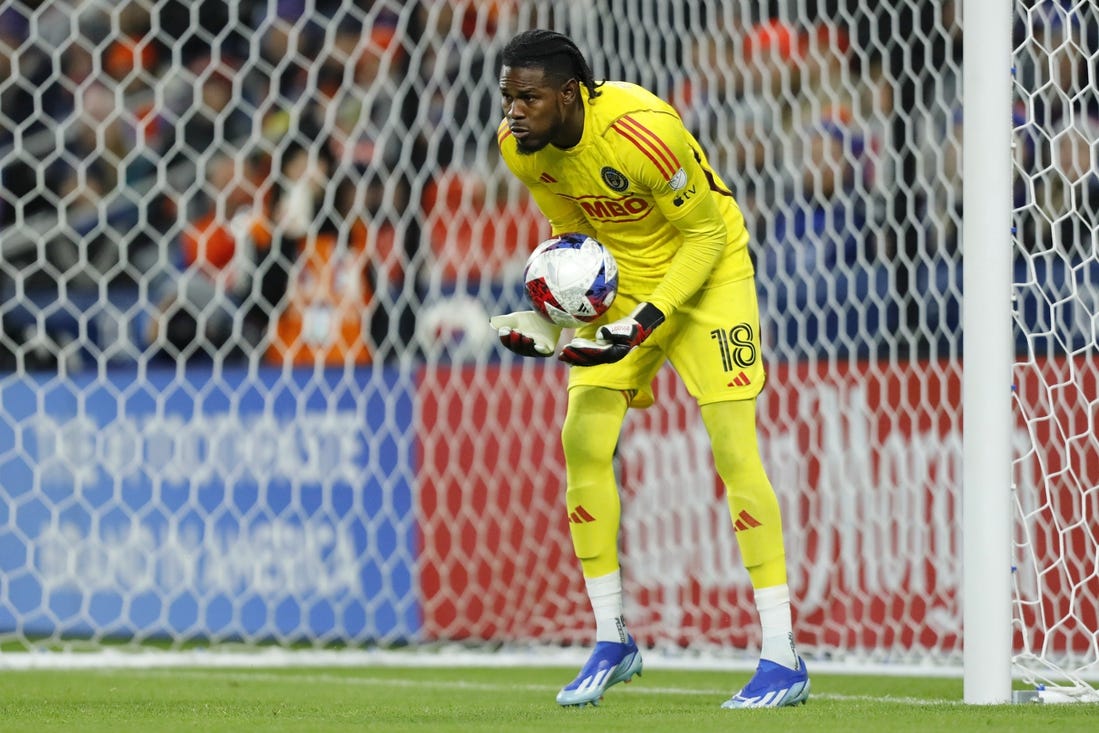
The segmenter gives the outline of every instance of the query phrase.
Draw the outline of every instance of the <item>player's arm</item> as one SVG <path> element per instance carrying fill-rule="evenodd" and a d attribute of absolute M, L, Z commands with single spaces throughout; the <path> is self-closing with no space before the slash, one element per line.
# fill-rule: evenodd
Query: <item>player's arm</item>
<path fill-rule="evenodd" d="M 650 297 L 650 301 L 666 314 L 671 313 L 694 295 L 707 281 L 728 243 L 727 229 L 714 194 L 704 188 L 699 195 L 699 202 L 689 214 L 672 222 L 683 236 L 683 245 L 674 256 L 667 273 Z"/>
<path fill-rule="evenodd" d="M 667 316 L 689 299 L 706 283 L 728 243 L 728 233 L 711 180 L 697 158 L 689 135 L 679 118 L 669 113 L 648 112 L 634 114 L 620 120 L 614 128 L 623 142 L 626 162 L 632 163 L 635 179 L 650 190 L 661 213 L 682 235 L 682 245 L 675 255 L 664 278 L 649 297 L 649 301 Z"/>
<path fill-rule="evenodd" d="M 490 319 L 490 326 L 496 330 L 501 344 L 510 351 L 527 357 L 547 357 L 555 352 L 562 329 L 532 310 L 526 310 L 495 316 Z M 498 132 L 498 136 L 504 160 L 514 175 L 524 184 L 542 213 L 549 221 L 553 235 L 574 231 L 593 234 L 587 221 L 579 207 L 573 203 L 556 196 L 541 182 L 526 175 L 506 148 L 507 142 L 506 127 L 502 124 Z"/>
<path fill-rule="evenodd" d="M 627 174 L 641 186 L 651 190 L 660 212 L 681 232 L 683 243 L 674 256 L 666 274 L 649 298 L 626 317 L 601 327 L 595 340 L 575 339 L 562 350 L 561 359 L 571 364 L 584 366 L 618 361 L 647 338 L 662 322 L 705 284 L 727 244 L 728 233 L 708 176 L 695 156 L 690 138 L 678 117 L 668 113 L 649 112 L 628 115 L 616 122 L 609 134 L 616 135 L 615 145 L 629 169 Z"/>
<path fill-rule="evenodd" d="M 496 330 L 501 344 L 509 350 L 522 356 L 533 357 L 546 357 L 552 355 L 556 350 L 562 329 L 532 310 L 526 310 L 495 316 L 490 319 L 490 326 Z M 573 221 L 565 207 L 557 206 L 553 199 L 558 198 L 546 192 L 540 183 L 527 181 L 520 176 L 520 179 L 528 189 L 542 212 L 550 221 L 553 234 L 569 231 L 581 231 L 577 229 L 559 228 L 571 226 Z"/>

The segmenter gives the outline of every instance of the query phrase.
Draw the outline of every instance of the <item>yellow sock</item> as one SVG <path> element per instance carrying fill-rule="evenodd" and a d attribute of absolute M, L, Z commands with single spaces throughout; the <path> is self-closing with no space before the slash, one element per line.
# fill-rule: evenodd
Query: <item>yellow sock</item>
<path fill-rule="evenodd" d="M 613 457 L 627 405 L 620 392 L 603 388 L 577 387 L 569 391 L 568 410 L 562 432 L 562 442 L 566 463 L 566 499 L 568 520 L 575 553 L 580 560 L 585 578 L 597 578 L 619 571 L 618 539 L 621 510 L 613 463 Z"/>
<path fill-rule="evenodd" d="M 787 578 L 782 525 L 779 504 L 761 461 L 757 444 L 754 400 L 714 403 L 701 406 L 702 417 L 711 438 L 716 469 L 724 483 L 732 522 L 743 561 L 755 589 L 784 585 Z"/>

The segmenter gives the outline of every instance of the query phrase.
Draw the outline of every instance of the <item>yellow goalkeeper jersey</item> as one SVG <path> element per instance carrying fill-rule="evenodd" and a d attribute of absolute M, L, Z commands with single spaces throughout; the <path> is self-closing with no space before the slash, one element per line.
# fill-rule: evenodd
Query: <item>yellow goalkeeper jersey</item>
<path fill-rule="evenodd" d="M 749 237 L 741 211 L 728 188 L 710 166 L 699 144 L 687 130 L 673 107 L 642 87 L 624 82 L 605 82 L 594 99 L 581 84 L 585 114 L 583 134 L 578 144 L 566 150 L 550 145 L 532 154 L 520 154 L 504 119 L 498 129 L 498 141 L 505 163 L 530 192 L 556 234 L 578 230 L 594 237 L 608 247 L 619 264 L 619 291 L 652 303 L 668 315 L 700 289 L 750 277 L 753 272 L 747 249 Z"/>

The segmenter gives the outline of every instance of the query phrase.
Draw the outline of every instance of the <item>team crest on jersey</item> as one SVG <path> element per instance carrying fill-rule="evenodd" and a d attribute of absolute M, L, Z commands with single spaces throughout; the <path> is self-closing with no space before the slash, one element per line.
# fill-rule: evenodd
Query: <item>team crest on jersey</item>
<path fill-rule="evenodd" d="M 627 190 L 629 186 L 629 182 L 625 175 L 611 167 L 607 166 L 602 168 L 601 172 L 601 176 L 604 182 L 611 189 L 616 192 L 623 192 Z"/>

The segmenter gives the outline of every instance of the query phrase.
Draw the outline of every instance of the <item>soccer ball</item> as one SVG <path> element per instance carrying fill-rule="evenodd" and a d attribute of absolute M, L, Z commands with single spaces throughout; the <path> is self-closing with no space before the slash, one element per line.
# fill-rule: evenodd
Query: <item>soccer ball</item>
<path fill-rule="evenodd" d="M 545 241 L 538 245 L 527 260 L 524 276 L 526 291 L 535 311 L 560 327 L 573 328 L 595 320 L 606 312 L 616 296 L 618 281 L 618 268 L 613 256 L 601 243 L 586 235 L 578 233 L 566 233 Z"/>

